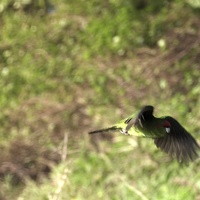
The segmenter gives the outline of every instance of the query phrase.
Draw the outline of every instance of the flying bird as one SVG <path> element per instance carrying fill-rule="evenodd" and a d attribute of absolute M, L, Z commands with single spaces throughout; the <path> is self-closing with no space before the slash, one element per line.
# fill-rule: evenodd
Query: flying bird
<path fill-rule="evenodd" d="M 147 105 L 142 108 L 136 115 L 134 114 L 127 118 L 119 122 L 108 128 L 106 128 L 89 132 L 89 134 L 108 132 L 120 131 L 122 134 L 126 135 L 143 136 L 141 137 L 153 138 L 155 145 L 163 151 L 167 153 L 172 157 L 177 159 L 180 162 L 186 162 L 195 160 L 198 156 L 198 151 L 200 147 L 196 141 L 193 137 L 177 120 L 170 116 L 166 116 L 158 118 L 153 116 L 154 106 Z"/>

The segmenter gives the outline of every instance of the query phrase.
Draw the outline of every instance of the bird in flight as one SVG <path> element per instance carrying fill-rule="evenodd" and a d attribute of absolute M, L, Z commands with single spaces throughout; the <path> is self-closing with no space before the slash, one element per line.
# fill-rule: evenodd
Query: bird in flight
<path fill-rule="evenodd" d="M 198 151 L 200 147 L 196 141 L 193 137 L 177 120 L 170 116 L 166 116 L 158 118 L 153 116 L 154 106 L 147 105 L 142 108 L 136 115 L 134 114 L 127 118 L 119 122 L 108 128 L 106 128 L 89 132 L 89 134 L 108 132 L 120 131 L 122 134 L 126 135 L 143 136 L 141 137 L 153 138 L 155 145 L 163 151 L 167 153 L 171 156 L 175 158 L 180 162 L 186 162 L 195 160 L 198 156 Z"/>

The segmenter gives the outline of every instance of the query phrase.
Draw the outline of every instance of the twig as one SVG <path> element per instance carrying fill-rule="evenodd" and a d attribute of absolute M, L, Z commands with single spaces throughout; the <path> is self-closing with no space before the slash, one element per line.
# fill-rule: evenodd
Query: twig
<path fill-rule="evenodd" d="M 120 178 L 123 183 L 124 183 L 126 187 L 132 191 L 142 199 L 140 200 L 149 200 L 143 193 L 132 185 L 131 185 L 121 178 Z"/>
<path fill-rule="evenodd" d="M 62 154 L 61 156 L 62 160 L 65 164 L 64 170 L 61 176 L 59 181 L 58 182 L 57 188 L 54 193 L 52 197 L 49 199 L 54 200 L 59 200 L 60 198 L 60 196 L 62 192 L 62 190 L 68 178 L 68 175 L 69 171 L 67 165 L 67 148 L 68 140 L 68 136 L 67 132 L 64 133 L 63 146 Z"/>

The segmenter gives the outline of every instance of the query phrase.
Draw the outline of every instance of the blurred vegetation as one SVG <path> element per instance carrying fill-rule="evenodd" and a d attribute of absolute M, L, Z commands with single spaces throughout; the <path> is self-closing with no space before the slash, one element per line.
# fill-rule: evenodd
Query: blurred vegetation
<path fill-rule="evenodd" d="M 100 1 L 92 0 L 88 1 L 80 0 L 69 1 L 65 0 L 52 1 L 44 0 L 1 0 L 0 5 L 0 109 L 0 147 L 1 151 L 0 164 L 0 199 L 6 200 L 15 199 L 21 200 L 26 199 L 51 199 L 55 200 L 62 199 L 83 200 L 87 199 L 124 200 L 130 199 L 195 200 L 200 199 L 200 183 L 199 160 L 187 165 L 181 165 L 156 149 L 152 141 L 148 139 L 122 136 L 118 134 L 107 134 L 88 136 L 88 131 L 110 125 L 136 111 L 143 105 L 150 104 L 155 105 L 155 116 L 172 115 L 180 121 L 200 143 L 200 106 L 200 20 L 200 0 L 175 1 L 165 0 L 156 1 L 152 0 L 104 0 Z"/>

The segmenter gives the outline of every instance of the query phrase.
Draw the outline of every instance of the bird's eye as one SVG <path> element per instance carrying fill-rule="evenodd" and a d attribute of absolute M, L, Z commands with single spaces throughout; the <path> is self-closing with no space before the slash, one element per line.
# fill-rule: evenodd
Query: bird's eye
<path fill-rule="evenodd" d="M 169 133 L 170 133 L 170 129 L 171 125 L 169 121 L 166 120 L 165 122 L 164 120 L 163 127 L 165 127 L 166 132 Z"/>

